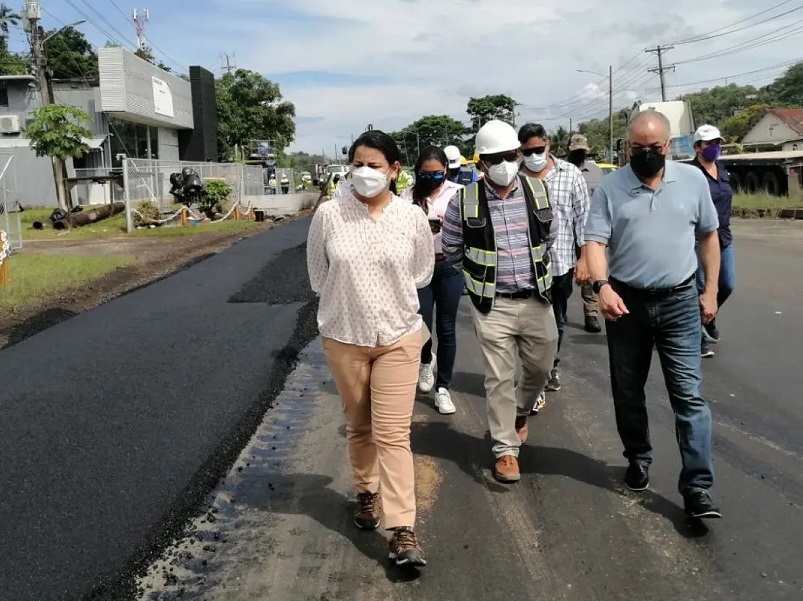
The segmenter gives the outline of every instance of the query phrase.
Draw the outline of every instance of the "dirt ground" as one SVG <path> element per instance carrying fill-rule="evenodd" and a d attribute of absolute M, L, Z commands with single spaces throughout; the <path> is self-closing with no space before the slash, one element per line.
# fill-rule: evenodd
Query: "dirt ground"
<path fill-rule="evenodd" d="M 200 233 L 196 236 L 168 238 L 152 237 L 33 240 L 25 242 L 25 252 L 83 255 L 111 254 L 132 256 L 136 259 L 133 265 L 113 271 L 95 280 L 62 291 L 29 304 L 15 307 L 10 313 L 0 315 L 0 349 L 13 345 L 67 319 L 142 286 L 182 270 L 229 247 L 237 242 L 279 226 L 283 223 L 306 217 L 310 210 L 275 222 L 266 222 L 265 227 L 255 228 L 240 231 Z"/>

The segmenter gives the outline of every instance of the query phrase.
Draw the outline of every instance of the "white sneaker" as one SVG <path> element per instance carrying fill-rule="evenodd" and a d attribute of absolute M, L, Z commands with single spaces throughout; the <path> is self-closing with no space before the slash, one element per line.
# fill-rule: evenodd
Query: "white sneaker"
<path fill-rule="evenodd" d="M 546 405 L 546 400 L 545 393 L 541 392 L 538 397 L 536 402 L 531 412 L 531 415 L 535 415 L 539 413 L 542 408 Z"/>
<path fill-rule="evenodd" d="M 436 395 L 435 406 L 442 415 L 450 415 L 455 413 L 456 409 L 448 390 L 444 388 L 439 388 Z"/>
<path fill-rule="evenodd" d="M 430 364 L 421 364 L 419 370 L 418 388 L 423 393 L 429 393 L 433 388 L 435 384 L 435 375 L 437 367 L 436 357 L 433 356 Z"/>

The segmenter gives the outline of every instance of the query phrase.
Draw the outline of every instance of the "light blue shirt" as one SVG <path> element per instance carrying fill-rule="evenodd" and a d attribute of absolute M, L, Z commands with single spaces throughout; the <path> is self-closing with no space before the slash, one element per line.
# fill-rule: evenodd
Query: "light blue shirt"
<path fill-rule="evenodd" d="M 698 168 L 667 160 L 663 181 L 657 190 L 652 190 L 637 177 L 629 165 L 610 173 L 600 182 L 593 196 L 585 230 L 585 240 L 608 245 L 610 277 L 637 288 L 661 288 L 677 286 L 697 271 L 698 261 L 695 251 L 696 234 L 717 231 L 718 219 L 706 178 Z"/>

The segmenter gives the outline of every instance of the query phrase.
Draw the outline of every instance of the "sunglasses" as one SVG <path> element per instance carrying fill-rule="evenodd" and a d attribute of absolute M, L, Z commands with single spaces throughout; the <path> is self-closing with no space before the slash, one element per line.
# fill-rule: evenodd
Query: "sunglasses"
<path fill-rule="evenodd" d="M 515 162 L 518 158 L 518 150 L 514 150 L 500 153 L 485 155 L 481 157 L 482 161 L 487 165 L 492 166 L 500 164 L 504 161 L 511 162 Z"/>
<path fill-rule="evenodd" d="M 539 146 L 537 147 L 522 149 L 521 151 L 524 156 L 530 156 L 534 154 L 543 154 L 546 150 L 546 146 Z"/>
<path fill-rule="evenodd" d="M 433 172 L 422 171 L 418 173 L 418 177 L 423 180 L 432 180 L 436 181 L 441 180 L 445 178 L 445 173 L 441 171 Z"/>

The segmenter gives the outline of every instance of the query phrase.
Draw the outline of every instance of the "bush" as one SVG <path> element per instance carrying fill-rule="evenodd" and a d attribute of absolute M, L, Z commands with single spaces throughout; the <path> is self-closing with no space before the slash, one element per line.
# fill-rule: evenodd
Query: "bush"
<path fill-rule="evenodd" d="M 159 220 L 160 218 L 160 210 L 156 203 L 148 201 L 143 201 L 136 205 L 136 211 L 134 214 L 134 225 L 137 227 L 148 225 Z"/>
<path fill-rule="evenodd" d="M 202 203 L 202 210 L 211 211 L 223 212 L 228 209 L 227 205 L 233 191 L 231 186 L 225 179 L 215 178 L 207 178 L 204 182 L 204 188 L 205 192 Z"/>

